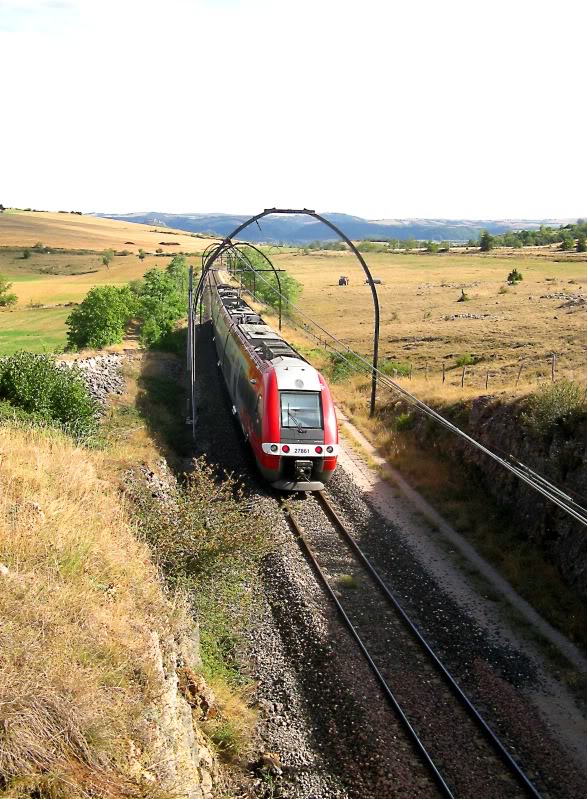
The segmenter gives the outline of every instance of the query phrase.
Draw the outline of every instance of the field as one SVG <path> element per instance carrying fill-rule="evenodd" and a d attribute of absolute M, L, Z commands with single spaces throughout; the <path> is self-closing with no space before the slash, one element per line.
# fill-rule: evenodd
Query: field
<path fill-rule="evenodd" d="M 38 352 L 61 350 L 66 344 L 66 319 L 70 312 L 70 304 L 80 302 L 92 287 L 105 284 L 122 285 L 143 275 L 146 270 L 154 267 L 165 268 L 175 251 L 194 253 L 189 262 L 199 266 L 199 254 L 209 242 L 175 230 L 162 232 L 146 226 L 67 214 L 8 212 L 0 215 L 0 274 L 5 274 L 13 285 L 11 290 L 18 295 L 18 305 L 0 311 L 0 355 L 10 354 L 22 348 Z M 129 254 L 115 256 L 107 269 L 101 262 L 101 252 L 109 247 L 118 252 L 127 250 Z M 57 251 L 34 250 L 34 245 L 40 242 L 47 248 L 54 247 Z M 139 248 L 145 249 L 146 255 L 142 262 L 138 256 Z M 154 251 L 159 248 L 171 254 L 157 256 Z M 25 248 L 30 248 L 30 257 L 22 258 Z M 165 240 L 174 244 L 170 247 L 160 245 Z"/>
<path fill-rule="evenodd" d="M 587 376 L 587 257 L 562 253 L 550 248 L 532 248 L 527 251 L 494 251 L 488 254 L 463 250 L 433 255 L 368 253 L 365 257 L 373 275 L 383 281 L 377 288 L 381 307 L 380 356 L 412 368 L 412 379 L 404 381 L 427 395 L 436 392 L 469 394 L 488 390 L 509 392 L 526 391 L 538 382 L 551 379 L 554 352 L 556 375 L 582 380 Z M 169 250 L 195 253 L 189 260 L 198 266 L 200 253 L 210 241 L 179 232 L 156 230 L 147 226 L 68 214 L 0 213 L 0 271 L 11 279 L 19 304 L 12 310 L 0 310 L 0 355 L 24 346 L 38 350 L 64 346 L 67 304 L 79 302 L 95 284 L 121 285 L 142 275 L 147 268 L 166 266 L 171 256 L 155 256 L 155 249 L 167 250 L 160 242 L 178 242 Z M 368 356 L 371 352 L 373 324 L 371 291 L 357 262 L 349 253 L 287 249 L 270 251 L 274 265 L 286 269 L 304 285 L 300 304 L 305 312 L 352 348 Z M 31 251 L 30 258 L 23 258 L 23 249 L 39 242 L 48 247 L 68 248 L 69 252 Z M 100 252 L 109 247 L 129 255 L 116 255 L 108 269 L 101 264 Z M 507 286 L 507 276 L 514 266 L 524 275 L 516 286 Z M 350 286 L 338 286 L 339 275 L 349 275 Z M 137 257 L 139 246 L 148 253 L 143 262 Z"/>
<path fill-rule="evenodd" d="M 464 252 L 435 254 L 366 254 L 366 259 L 373 276 L 384 281 L 377 287 L 381 309 L 380 356 L 413 368 L 412 384 L 426 384 L 426 392 L 460 390 L 465 365 L 464 391 L 477 393 L 486 389 L 510 391 L 551 379 L 552 355 L 556 353 L 556 376 L 584 380 L 587 372 L 587 259 L 570 258 L 559 262 L 554 251 L 514 257 L 494 253 Z M 358 263 L 349 253 L 313 252 L 309 255 L 289 252 L 271 256 L 277 266 L 287 269 L 305 287 L 299 304 L 307 314 L 353 349 L 370 356 L 373 337 L 373 309 L 371 292 Z M 507 276 L 514 266 L 523 273 L 523 280 L 514 287 L 507 284 Z M 339 275 L 350 276 L 350 286 L 338 286 Z M 468 299 L 459 302 L 463 292 Z M 446 383 L 442 382 L 444 363 Z"/>

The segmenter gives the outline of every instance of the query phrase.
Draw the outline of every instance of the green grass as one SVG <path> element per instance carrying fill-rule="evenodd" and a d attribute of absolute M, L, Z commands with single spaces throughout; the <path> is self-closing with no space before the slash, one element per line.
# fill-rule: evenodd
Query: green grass
<path fill-rule="evenodd" d="M 0 311 L 0 355 L 10 355 L 20 350 L 24 349 L 34 352 L 53 352 L 62 351 L 66 344 L 66 336 L 65 321 L 71 309 L 67 308 L 51 308 L 49 309 L 20 309 L 12 311 L 8 310 Z"/>

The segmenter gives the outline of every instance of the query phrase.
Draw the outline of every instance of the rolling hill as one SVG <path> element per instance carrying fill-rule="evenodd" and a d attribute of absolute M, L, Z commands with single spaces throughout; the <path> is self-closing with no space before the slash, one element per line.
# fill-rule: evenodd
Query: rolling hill
<path fill-rule="evenodd" d="M 499 220 L 395 219 L 370 220 L 355 216 L 338 213 L 324 213 L 325 217 L 340 227 L 352 239 L 356 240 L 372 238 L 389 239 L 389 238 L 462 242 L 478 236 L 480 230 L 486 229 L 495 235 L 516 229 L 536 229 L 542 224 L 559 224 L 574 220 Z M 111 214 L 101 213 L 95 215 L 123 222 L 130 222 L 208 234 L 216 236 L 225 236 L 246 220 L 248 216 L 216 213 L 207 214 L 191 213 L 173 214 L 161 212 L 136 212 L 125 214 Z M 325 226 L 309 217 L 297 215 L 280 215 L 262 219 L 259 224 L 249 227 L 243 235 L 250 241 L 302 245 L 314 241 L 329 241 L 337 239 L 335 234 Z"/>

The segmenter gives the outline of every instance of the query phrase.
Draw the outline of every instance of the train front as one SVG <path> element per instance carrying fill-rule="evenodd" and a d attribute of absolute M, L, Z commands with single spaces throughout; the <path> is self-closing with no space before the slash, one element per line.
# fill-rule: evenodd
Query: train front
<path fill-rule="evenodd" d="M 263 443 L 259 466 L 265 478 L 277 489 L 287 491 L 320 491 L 330 479 L 336 467 L 339 449 L 337 424 L 334 404 L 328 386 L 320 373 L 307 363 L 296 358 L 282 357 L 272 360 L 272 367 L 264 374 Z"/>

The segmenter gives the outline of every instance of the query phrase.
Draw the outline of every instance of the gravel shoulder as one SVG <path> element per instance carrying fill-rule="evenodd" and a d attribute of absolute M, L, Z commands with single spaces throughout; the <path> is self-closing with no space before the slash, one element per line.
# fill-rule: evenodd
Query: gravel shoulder
<path fill-rule="evenodd" d="M 433 642 L 438 651 L 507 741 L 515 741 L 516 750 L 526 749 L 529 760 L 552 774 L 551 781 L 566 785 L 565 795 L 582 797 L 587 771 L 587 719 L 584 711 L 535 642 L 536 634 L 556 644 L 562 639 L 564 656 L 571 655 L 577 675 L 585 676 L 583 655 L 530 608 L 531 614 L 515 613 L 526 604 L 499 575 L 476 553 L 472 549 L 395 471 L 391 476 L 395 487 L 381 477 L 380 471 L 367 463 L 368 458 L 380 468 L 383 464 L 369 444 L 343 417 L 343 432 L 363 447 L 364 455 L 357 452 L 356 446 L 343 446 L 339 469 L 328 491 L 355 525 L 361 520 L 359 541 L 403 600 L 404 605 Z M 556 636 L 547 637 L 548 627 Z M 462 539 L 463 547 L 457 546 L 457 539 Z"/>
<path fill-rule="evenodd" d="M 242 661 L 256 686 L 255 701 L 259 711 L 258 750 L 277 754 L 283 771 L 273 786 L 259 786 L 259 796 L 280 796 L 301 799 L 435 796 L 436 792 L 389 711 L 382 710 L 377 689 L 366 666 L 321 590 L 285 522 L 275 530 L 277 545 L 265 562 L 254 620 L 243 641 Z M 553 677 L 539 651 L 513 627 L 501 601 L 492 600 L 474 575 L 449 551 L 456 548 L 423 520 L 423 511 L 391 486 L 349 446 L 345 446 L 329 492 L 344 518 L 352 522 L 364 550 L 393 587 L 449 667 L 505 741 L 535 768 L 529 777 L 547 775 L 548 796 L 580 799 L 587 776 L 587 721 L 568 690 Z M 250 503 L 274 502 L 278 499 L 258 477 L 254 461 L 231 412 L 226 390 L 214 358 L 211 328 L 204 324 L 197 345 L 198 402 L 196 453 L 205 457 L 220 472 L 231 472 L 243 482 Z"/>

